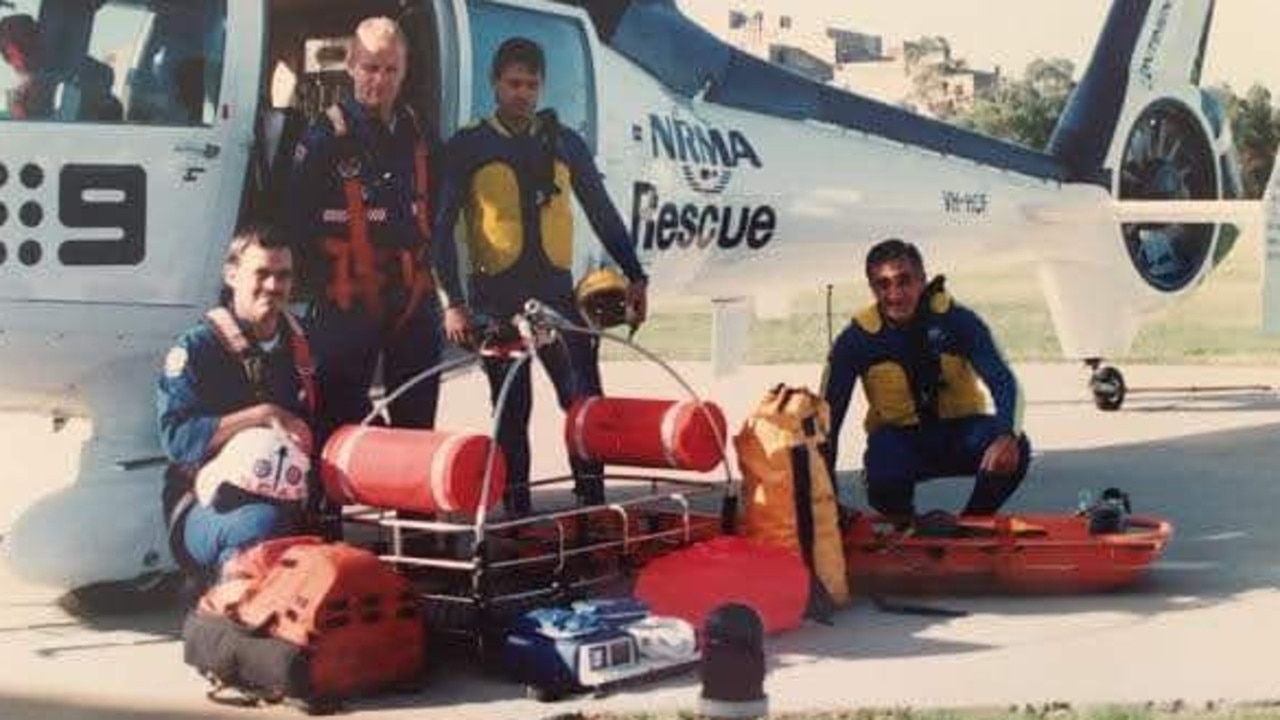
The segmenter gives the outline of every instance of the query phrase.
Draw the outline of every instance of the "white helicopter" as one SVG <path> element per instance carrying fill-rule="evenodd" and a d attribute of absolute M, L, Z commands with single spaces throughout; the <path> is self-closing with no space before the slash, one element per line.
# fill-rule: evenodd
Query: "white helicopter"
<path fill-rule="evenodd" d="M 3 541 L 9 564 L 20 577 L 69 590 L 104 583 L 144 583 L 172 568 L 160 512 L 153 383 L 166 347 L 217 297 L 221 253 L 234 225 L 248 214 L 270 211 L 298 129 L 344 90 L 344 40 L 361 17 L 380 13 L 398 18 L 412 44 L 408 98 L 442 137 L 491 109 L 487 61 L 501 40 L 516 33 L 537 39 L 549 53 L 545 101 L 595 149 L 615 202 L 629 221 L 655 297 L 700 295 L 715 301 L 713 357 L 722 370 L 740 353 L 753 307 L 771 308 L 779 296 L 850 277 L 869 243 L 892 235 L 911 239 L 938 265 L 989 255 L 1036 264 L 1065 356 L 1089 361 L 1099 406 L 1119 406 L 1124 380 L 1099 361 L 1125 352 L 1142 318 L 1195 288 L 1232 247 L 1236 223 L 1256 222 L 1260 204 L 1236 202 L 1241 189 L 1224 114 L 1197 84 L 1213 0 L 1115 0 L 1087 71 L 1045 153 L 1013 146 L 800 78 L 728 47 L 680 14 L 671 0 L 367 0 L 4 0 L 0 14 L 30 14 L 47 41 L 39 73 L 55 90 L 50 118 L 0 121 L 0 408 L 93 420 L 75 482 L 27 507 Z M 292 79 L 294 102 L 268 99 Z"/>

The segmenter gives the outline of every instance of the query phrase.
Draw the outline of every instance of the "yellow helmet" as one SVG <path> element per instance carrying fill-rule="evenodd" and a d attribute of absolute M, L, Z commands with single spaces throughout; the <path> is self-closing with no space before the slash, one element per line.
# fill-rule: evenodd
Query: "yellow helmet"
<path fill-rule="evenodd" d="M 575 301 L 580 313 L 589 325 L 596 328 L 610 328 L 628 323 L 626 299 L 627 295 L 628 281 L 617 272 L 609 268 L 600 268 L 587 274 L 578 284 L 575 290 Z"/>

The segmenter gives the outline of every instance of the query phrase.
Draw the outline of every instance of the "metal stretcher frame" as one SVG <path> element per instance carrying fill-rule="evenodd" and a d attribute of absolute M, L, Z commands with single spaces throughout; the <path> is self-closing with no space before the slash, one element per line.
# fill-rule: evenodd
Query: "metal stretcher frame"
<path fill-rule="evenodd" d="M 723 480 L 695 479 L 648 468 L 636 473 L 604 473 L 603 480 L 648 486 L 648 492 L 599 505 L 563 508 L 492 522 L 488 516 L 499 420 L 515 375 L 545 343 L 558 342 L 562 333 L 586 334 L 626 346 L 662 368 L 705 413 L 700 396 L 667 362 L 630 340 L 602 330 L 576 325 L 533 299 L 512 321 L 519 337 L 515 352 L 494 349 L 491 339 L 463 358 L 443 362 L 416 375 L 378 401 L 361 424 L 367 424 L 404 391 L 427 378 L 478 364 L 486 356 L 503 355 L 514 358 L 493 408 L 492 444 L 486 462 L 480 504 L 474 518 L 419 518 L 394 509 L 352 505 L 343 511 L 346 522 L 376 528 L 381 559 L 408 576 L 424 599 L 431 632 L 461 635 L 473 639 L 482 655 L 500 639 L 485 636 L 525 610 L 578 598 L 622 579 L 645 561 L 691 543 L 732 531 L 737 512 L 738 485 L 728 464 L 726 437 L 716 437 L 722 452 Z M 572 475 L 531 480 L 530 490 L 573 483 Z M 713 506 L 716 494 L 720 495 L 719 511 L 709 511 L 698 500 Z"/>

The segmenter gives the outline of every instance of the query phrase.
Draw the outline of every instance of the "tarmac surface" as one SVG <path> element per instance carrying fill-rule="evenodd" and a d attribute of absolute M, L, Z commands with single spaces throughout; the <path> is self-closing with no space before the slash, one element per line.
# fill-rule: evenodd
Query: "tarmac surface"
<path fill-rule="evenodd" d="M 858 707 L 970 707 L 1063 701 L 1074 705 L 1143 702 L 1265 701 L 1280 698 L 1274 650 L 1280 637 L 1280 442 L 1280 397 L 1271 386 L 1279 371 L 1273 368 L 1197 367 L 1125 367 L 1130 385 L 1259 385 L 1265 388 L 1232 392 L 1165 392 L 1131 395 L 1119 412 L 1099 413 L 1084 389 L 1085 369 L 1066 364 L 1019 366 L 1028 399 L 1025 425 L 1036 449 L 1031 474 L 1008 509 L 1062 512 L 1076 507 L 1079 490 L 1120 486 L 1132 495 L 1136 511 L 1165 516 L 1177 527 L 1174 541 L 1144 581 L 1122 592 L 1090 596 L 929 598 L 925 603 L 969 613 L 955 618 L 886 613 L 860 598 L 829 627 L 811 623 L 768 641 L 768 691 L 773 712 Z M 293 708 L 225 709 L 204 699 L 205 682 L 182 663 L 178 609 L 84 620 L 69 616 L 52 603 L 55 593 L 23 584 L 0 571 L 0 717 L 56 719 L 296 715 Z M 346 712 L 377 718 L 537 718 L 572 712 L 694 710 L 699 688 L 695 673 L 598 697 L 583 696 L 549 706 L 526 700 L 520 687 L 486 675 L 457 658 L 437 660 L 422 693 L 350 702 Z M 48 435 L 27 419 L 11 419 L 1 424 L 0 456 L 14 459 L 0 495 L 0 530 L 23 501 L 47 486 L 49 474 L 31 469 L 32 455 L 45 455 L 55 465 L 74 450 L 75 432 L 43 441 L 50 450 L 33 454 L 31 437 Z M 767 387 L 778 382 L 817 385 L 821 368 L 814 366 L 757 366 L 744 369 L 724 382 L 710 383 L 705 365 L 680 366 L 694 385 L 722 404 L 734 430 Z M 445 384 L 443 427 L 483 427 L 488 395 L 481 377 L 472 372 Z M 535 411 L 535 476 L 561 473 L 560 422 L 548 384 L 540 380 Z M 616 396 L 679 397 L 679 390 L 651 365 L 616 363 L 605 367 L 605 383 Z M 969 482 L 945 479 L 922 487 L 918 506 L 956 509 L 968 494 Z M 841 482 L 851 489 L 862 446 L 855 405 L 841 447 Z"/>

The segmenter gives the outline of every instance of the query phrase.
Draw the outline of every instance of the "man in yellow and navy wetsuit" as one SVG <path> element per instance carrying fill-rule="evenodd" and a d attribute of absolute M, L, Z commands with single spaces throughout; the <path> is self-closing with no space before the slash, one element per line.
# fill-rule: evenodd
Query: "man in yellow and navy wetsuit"
<path fill-rule="evenodd" d="M 395 21 L 375 16 L 358 24 L 348 60 L 354 98 L 333 106 L 310 128 L 297 148 L 287 203 L 290 235 L 314 300 L 308 333 L 316 353 L 321 403 L 318 415 L 319 446 L 338 425 L 360 422 L 370 411 L 369 391 L 380 354 L 383 360 L 384 382 L 389 391 L 438 362 L 443 341 L 439 305 L 429 264 L 432 138 L 398 94 L 406 74 L 407 44 Z M 435 420 L 439 380 L 433 377 L 400 396 L 389 408 L 391 423 L 398 427 L 431 428 Z"/>
<path fill-rule="evenodd" d="M 464 296 L 460 282 L 457 251 L 451 242 L 437 242 L 433 247 L 435 269 L 446 298 L 445 329 L 448 339 L 459 344 L 473 343 L 473 312 L 501 321 L 521 312 L 526 301 L 534 297 L 565 317 L 583 324 L 573 296 L 573 236 L 571 194 L 578 199 L 595 233 L 628 278 L 627 302 L 632 323 L 643 321 L 646 308 L 646 280 L 628 232 L 606 192 L 586 144 L 576 133 L 557 124 L 552 113 L 536 113 L 545 69 L 543 50 L 533 40 L 513 37 L 502 44 L 494 57 L 491 75 L 497 108 L 494 116 L 460 131 L 448 143 L 435 232 L 437 238 L 451 238 L 460 213 L 464 220 L 469 262 L 468 293 Z M 532 404 L 529 370 L 525 363 L 514 381 L 501 415 L 498 441 L 506 455 L 509 471 L 504 505 L 508 512 L 519 516 L 530 510 L 528 423 Z M 537 354 L 554 385 L 560 406 L 566 409 L 575 398 L 601 393 L 596 340 L 580 334 L 564 333 L 563 340 L 543 348 Z M 597 464 L 572 461 L 577 493 L 582 504 L 603 503 L 602 468 Z M 512 360 L 486 358 L 485 366 L 494 402 L 497 397 Z"/>
<path fill-rule="evenodd" d="M 1030 456 L 1030 444 L 1021 429 L 1022 395 L 1017 380 L 998 349 L 985 323 L 971 310 L 954 302 L 942 287 L 941 277 L 927 285 L 923 261 L 917 247 L 894 238 L 875 245 L 866 256 L 866 273 L 877 303 L 857 314 L 835 342 L 828 361 L 822 391 L 832 410 L 828 464 L 834 469 L 839 433 L 856 382 L 861 377 L 869 408 L 865 423 L 868 434 L 864 463 L 869 503 L 884 515 L 907 519 L 915 514 L 914 493 L 916 483 L 941 476 L 976 473 L 974 488 L 962 515 L 993 515 L 1016 489 L 1026 473 Z M 979 379 L 988 387 L 996 407 L 996 415 L 987 414 Z"/>

